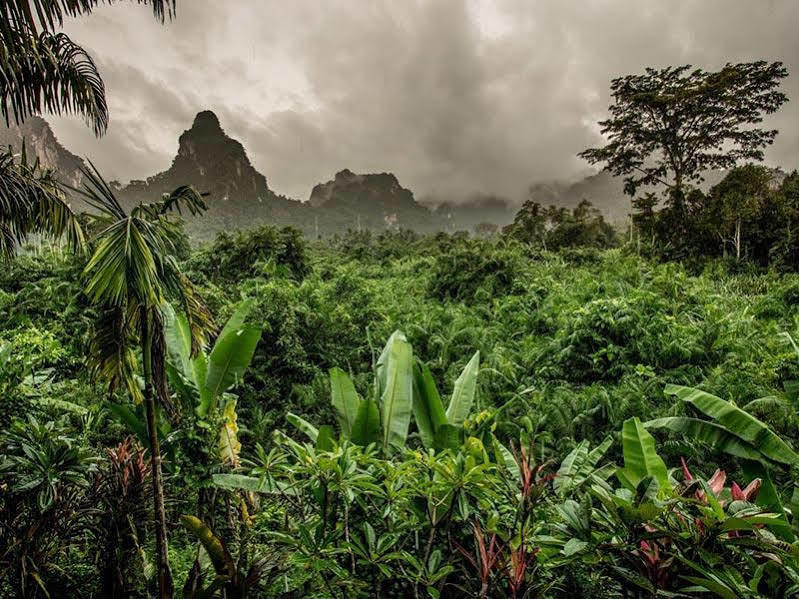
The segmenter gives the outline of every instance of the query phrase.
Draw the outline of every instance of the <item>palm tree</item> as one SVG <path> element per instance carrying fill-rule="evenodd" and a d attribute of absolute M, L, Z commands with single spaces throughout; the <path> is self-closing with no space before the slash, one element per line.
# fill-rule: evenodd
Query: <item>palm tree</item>
<path fill-rule="evenodd" d="M 19 125 L 29 116 L 44 112 L 78 114 L 84 117 L 98 136 L 105 132 L 109 120 L 103 81 L 90 55 L 64 33 L 55 30 L 63 24 L 64 18 L 90 14 L 102 0 L 1 0 L 0 5 L 0 112 L 9 126 L 12 119 Z M 79 245 L 82 237 L 78 223 L 52 173 L 40 169 L 37 160 L 28 165 L 24 155 L 18 162 L 10 149 L 0 154 L 0 256 L 10 257 L 16 248 L 29 234 L 49 234 L 58 237 L 66 233 L 72 245 Z M 157 19 L 173 18 L 176 0 L 136 0 L 141 4 L 150 4 Z"/>
<path fill-rule="evenodd" d="M 38 160 L 29 163 L 23 143 L 21 156 L 17 159 L 10 149 L 6 152 L 0 154 L 0 258 L 10 258 L 21 243 L 31 234 L 48 235 L 56 237 L 66 236 L 71 247 L 76 248 L 83 246 L 83 233 L 76 217 L 70 208 L 56 180 L 52 171 L 41 168 Z"/>
<path fill-rule="evenodd" d="M 95 326 L 90 347 L 90 363 L 93 376 L 109 383 L 109 393 L 120 387 L 126 388 L 134 402 L 144 402 L 151 454 L 159 595 L 162 599 L 172 597 L 173 587 L 167 553 L 167 536 L 157 419 L 159 407 L 174 421 L 178 416 L 169 399 L 166 383 L 164 313 L 168 301 L 175 301 L 186 316 L 193 354 L 198 353 L 212 327 L 210 314 L 199 300 L 190 281 L 182 274 L 174 256 L 179 228 L 168 216 L 171 211 L 186 208 L 193 216 L 207 209 L 202 197 L 191 186 L 182 186 L 153 203 L 138 205 L 127 214 L 108 185 L 92 165 L 92 170 L 85 170 L 83 188 L 78 191 L 100 215 L 92 216 L 98 231 L 92 240 L 94 252 L 84 270 L 85 294 L 98 309 L 99 316 Z M 140 348 L 143 391 L 136 380 L 139 370 L 135 347 Z"/>

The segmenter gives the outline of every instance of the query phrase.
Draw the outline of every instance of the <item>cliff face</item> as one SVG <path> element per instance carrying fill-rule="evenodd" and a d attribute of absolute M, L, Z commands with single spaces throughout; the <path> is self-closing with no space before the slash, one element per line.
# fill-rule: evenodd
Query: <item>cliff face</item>
<path fill-rule="evenodd" d="M 178 151 L 169 169 L 150 177 L 145 181 L 132 181 L 119 192 L 126 203 L 149 201 L 182 185 L 189 184 L 207 195 L 208 213 L 202 217 L 202 223 L 193 218 L 187 225 L 190 231 L 211 234 L 220 230 L 248 227 L 267 223 L 286 224 L 294 220 L 303 209 L 301 203 L 278 195 L 269 189 L 266 178 L 252 165 L 242 144 L 225 133 L 216 115 L 209 110 L 197 114 L 191 127 L 179 136 Z"/>
<path fill-rule="evenodd" d="M 57 171 L 59 180 L 67 185 L 78 186 L 82 179 L 81 169 L 84 165 L 83 160 L 66 149 L 59 143 L 48 123 L 43 119 L 37 116 L 29 117 L 21 126 L 0 127 L 0 145 L 4 150 L 10 145 L 15 152 L 20 152 L 24 141 L 29 158 L 38 157 L 42 166 Z"/>

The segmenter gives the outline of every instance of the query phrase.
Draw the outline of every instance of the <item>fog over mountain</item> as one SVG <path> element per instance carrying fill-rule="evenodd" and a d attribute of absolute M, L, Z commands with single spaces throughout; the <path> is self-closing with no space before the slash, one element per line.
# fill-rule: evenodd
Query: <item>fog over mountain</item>
<path fill-rule="evenodd" d="M 274 192 L 305 200 L 313 186 L 346 167 L 357 173 L 391 172 L 418 197 L 453 199 L 483 193 L 521 199 L 530 183 L 577 179 L 591 172 L 575 153 L 601 141 L 596 124 L 609 105 L 608 88 L 612 76 L 642 71 L 644 67 L 688 63 L 715 70 L 728 61 L 783 60 L 791 72 L 783 87 L 793 100 L 766 124 L 782 131 L 767 155 L 768 164 L 799 165 L 799 36 L 795 34 L 799 5 L 795 0 L 583 0 L 576 2 L 513 0 L 413 0 L 403 3 L 348 1 L 331 2 L 239 0 L 234 3 L 179 0 L 177 20 L 162 26 L 133 3 L 100 8 L 95 15 L 67 23 L 65 30 L 91 50 L 107 83 L 112 121 L 107 135 L 98 141 L 78 118 L 48 118 L 59 140 L 74 153 L 91 157 L 111 179 L 139 179 L 167 169 L 177 149 L 176 140 L 197 112 L 211 108 L 219 117 L 229 135 L 244 144 L 254 167 L 267 176 Z"/>

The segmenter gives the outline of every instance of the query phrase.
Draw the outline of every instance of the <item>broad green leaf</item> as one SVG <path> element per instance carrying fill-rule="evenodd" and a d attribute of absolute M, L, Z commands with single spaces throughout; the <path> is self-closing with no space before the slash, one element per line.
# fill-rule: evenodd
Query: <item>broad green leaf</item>
<path fill-rule="evenodd" d="M 205 382 L 207 378 L 208 366 L 208 356 L 201 352 L 193 359 L 191 365 L 194 376 L 194 382 L 197 386 L 199 397 L 199 402 L 196 407 L 195 412 L 201 418 L 206 416 L 214 398 L 211 391 L 206 387 Z"/>
<path fill-rule="evenodd" d="M 147 432 L 146 422 L 142 419 L 138 417 L 130 407 L 108 402 L 104 405 L 114 417 L 130 429 L 136 436 L 139 441 L 144 447 L 149 448 L 150 444 Z"/>
<path fill-rule="evenodd" d="M 479 364 L 480 356 L 478 350 L 467 364 L 455 382 L 452 396 L 446 412 L 447 422 L 453 425 L 461 425 L 469 415 L 475 398 L 477 378 L 479 371 Z"/>
<path fill-rule="evenodd" d="M 236 399 L 229 399 L 226 404 L 223 412 L 218 444 L 218 456 L 222 462 L 235 468 L 240 465 L 240 460 L 239 456 L 241 449 L 241 444 L 238 439 L 237 435 L 238 431 L 236 405 Z"/>
<path fill-rule="evenodd" d="M 404 447 L 409 427 L 412 409 L 413 384 L 412 365 L 412 350 L 403 333 L 397 330 L 389 339 L 383 352 L 378 361 L 377 368 L 381 394 L 380 411 L 382 430 L 382 441 L 384 448 L 394 447 L 399 448 Z"/>
<path fill-rule="evenodd" d="M 783 540 L 793 542 L 796 538 L 792 530 L 788 526 L 784 508 L 779 493 L 775 487 L 768 471 L 760 461 L 752 460 L 745 460 L 742 464 L 742 468 L 747 479 L 751 481 L 756 478 L 761 479 L 761 486 L 756 499 L 756 504 L 779 516 L 784 522 L 777 528 L 772 528 L 772 531 Z"/>
<path fill-rule="evenodd" d="M 334 431 L 332 426 L 328 425 L 323 425 L 319 427 L 316 442 L 316 449 L 322 451 L 332 451 L 334 448 Z"/>
<path fill-rule="evenodd" d="M 691 582 L 700 587 L 709 591 L 715 595 L 724 599 L 739 599 L 739 595 L 737 594 L 724 584 L 714 579 L 689 576 L 682 576 L 684 580 Z M 682 591 L 689 591 L 693 589 L 687 588 Z"/>
<path fill-rule="evenodd" d="M 351 437 L 353 425 L 357 416 L 361 400 L 350 377 L 340 368 L 335 367 L 330 369 L 331 397 L 332 404 L 335 409 L 340 428 L 345 437 Z"/>
<path fill-rule="evenodd" d="M 581 540 L 577 538 L 571 538 L 565 544 L 562 550 L 562 552 L 565 557 L 569 557 L 575 554 L 580 552 L 588 546 L 588 542 Z"/>
<path fill-rule="evenodd" d="M 651 476 L 657 482 L 661 489 L 671 489 L 666 466 L 655 450 L 655 440 L 645 429 L 637 417 L 625 420 L 622 430 L 622 439 L 624 462 L 623 475 L 625 480 L 630 481 L 636 488 L 641 480 Z"/>
<path fill-rule="evenodd" d="M 434 440 L 434 448 L 439 450 L 450 449 L 456 450 L 461 446 L 462 442 L 461 436 L 464 428 L 450 424 L 441 425 L 436 432 Z"/>
<path fill-rule="evenodd" d="M 261 336 L 261 331 L 259 327 L 251 326 L 235 329 L 230 329 L 226 326 L 214 346 L 208 360 L 208 370 L 205 382 L 205 389 L 210 392 L 210 405 L 201 407 L 201 416 L 213 411 L 215 404 L 222 392 L 227 391 L 240 380 L 251 361 Z"/>
<path fill-rule="evenodd" d="M 245 320 L 251 311 L 255 303 L 253 299 L 245 299 L 238 304 L 233 313 L 229 318 L 219 335 L 218 338 L 222 338 L 226 335 L 234 332 L 244 327 Z"/>
<path fill-rule="evenodd" d="M 245 490 L 246 491 L 264 493 L 275 493 L 281 491 L 280 487 L 267 479 L 231 473 L 212 474 L 212 480 L 215 485 L 221 488 Z"/>
<path fill-rule="evenodd" d="M 378 408 L 376 402 L 370 399 L 363 399 L 360 404 L 357 416 L 353 425 L 351 440 L 355 444 L 363 446 L 380 441 L 380 418 Z"/>
<path fill-rule="evenodd" d="M 439 427 L 447 422 L 446 416 L 441 399 L 429 369 L 427 365 L 418 361 L 414 364 L 413 373 L 414 377 L 413 408 L 414 418 L 424 446 L 428 448 L 434 447 L 435 434 Z"/>
<path fill-rule="evenodd" d="M 191 331 L 186 316 L 182 313 L 176 311 L 170 304 L 164 303 L 163 310 L 165 317 L 164 335 L 167 347 L 169 361 L 178 368 L 183 376 L 189 378 L 192 376 L 191 362 Z"/>
<path fill-rule="evenodd" d="M 301 432 L 305 434 L 312 442 L 316 443 L 319 433 L 318 429 L 313 425 L 304 419 L 290 412 L 286 413 L 286 420 Z"/>
<path fill-rule="evenodd" d="M 571 488 L 573 479 L 577 472 L 582 466 L 588 455 L 589 440 L 583 440 L 564 458 L 553 482 L 553 490 L 560 496 L 565 496 L 566 492 Z"/>
<path fill-rule="evenodd" d="M 667 429 L 708 444 L 721 451 L 740 458 L 758 460 L 762 459 L 762 454 L 754 447 L 733 434 L 726 428 L 713 422 L 691 417 L 665 417 L 646 422 L 643 426 L 648 429 Z"/>
<path fill-rule="evenodd" d="M 500 442 L 496 437 L 492 435 L 492 443 L 496 460 L 500 468 L 503 468 L 510 472 L 511 474 L 516 480 L 521 481 L 521 474 L 518 463 L 516 461 L 511 451 Z"/>
<path fill-rule="evenodd" d="M 199 398 L 199 390 L 195 387 L 194 382 L 170 362 L 166 362 L 165 368 L 167 375 L 169 386 L 178 396 L 184 406 L 188 409 L 193 409 L 197 407 Z M 190 377 L 193 377 L 192 371 L 192 365 L 189 361 Z"/>
<path fill-rule="evenodd" d="M 772 460 L 783 464 L 790 465 L 799 463 L 799 456 L 778 436 L 765 424 L 753 416 L 732 403 L 700 390 L 693 388 L 675 385 L 666 385 L 665 393 L 677 396 L 683 401 L 690 404 L 738 437 L 756 447 L 763 455 Z"/>

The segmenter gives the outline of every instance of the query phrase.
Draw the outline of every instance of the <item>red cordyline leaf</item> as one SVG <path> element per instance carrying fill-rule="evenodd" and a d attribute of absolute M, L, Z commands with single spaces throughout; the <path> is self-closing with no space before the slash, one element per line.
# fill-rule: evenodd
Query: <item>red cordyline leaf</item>
<path fill-rule="evenodd" d="M 640 541 L 640 549 L 639 554 L 643 556 L 650 566 L 656 566 L 660 558 L 658 546 L 656 543 L 651 544 L 644 540 Z"/>
<path fill-rule="evenodd" d="M 716 497 L 723 489 L 726 478 L 726 472 L 719 469 L 717 469 L 708 481 L 708 485 Z M 684 458 L 680 457 L 684 479 L 687 483 L 696 480 L 688 468 Z M 703 502 L 707 502 L 707 497 L 705 492 L 702 489 L 695 491 L 694 495 L 697 499 Z"/>
<path fill-rule="evenodd" d="M 535 561 L 540 548 L 537 547 L 532 550 L 528 550 L 523 542 L 515 550 L 510 551 L 510 566 L 507 571 L 509 584 L 513 599 L 517 597 L 524 584 L 526 573 L 529 566 Z"/>
<path fill-rule="evenodd" d="M 726 479 L 726 473 L 718 468 L 708 482 L 708 485 L 715 495 L 717 495 L 723 490 Z"/>
<path fill-rule="evenodd" d="M 551 460 L 536 466 L 534 463 L 534 441 L 530 441 L 529 448 L 520 444 L 518 452 L 512 442 L 511 449 L 515 460 L 519 468 L 521 480 L 521 494 L 524 499 L 530 499 L 534 488 L 544 486 L 555 478 L 554 474 L 541 476 L 542 471 L 551 464 Z"/>
<path fill-rule="evenodd" d="M 501 563 L 503 549 L 497 538 L 496 534 L 492 534 L 490 540 L 486 543 L 485 536 L 478 521 L 473 522 L 474 537 L 479 564 L 472 556 L 472 555 L 456 542 L 454 543 L 457 549 L 479 573 L 481 579 L 481 583 L 486 584 L 490 579 L 493 572 Z"/>
<path fill-rule="evenodd" d="M 733 500 L 740 500 L 750 502 L 755 500 L 762 485 L 762 481 L 759 477 L 753 480 L 742 490 L 737 483 L 732 482 L 731 493 Z"/>
<path fill-rule="evenodd" d="M 758 478 L 754 479 L 742 490 L 736 482 L 733 482 L 730 489 L 733 500 L 739 500 L 751 502 L 755 499 L 762 485 L 762 480 Z M 726 480 L 726 474 L 724 470 L 717 469 L 708 481 L 708 485 L 713 492 L 717 496 L 723 491 Z M 687 466 L 685 460 L 681 456 L 681 461 L 684 478 L 687 483 L 695 480 Z M 707 498 L 704 491 L 698 490 L 695 494 L 696 498 L 705 502 Z"/>

